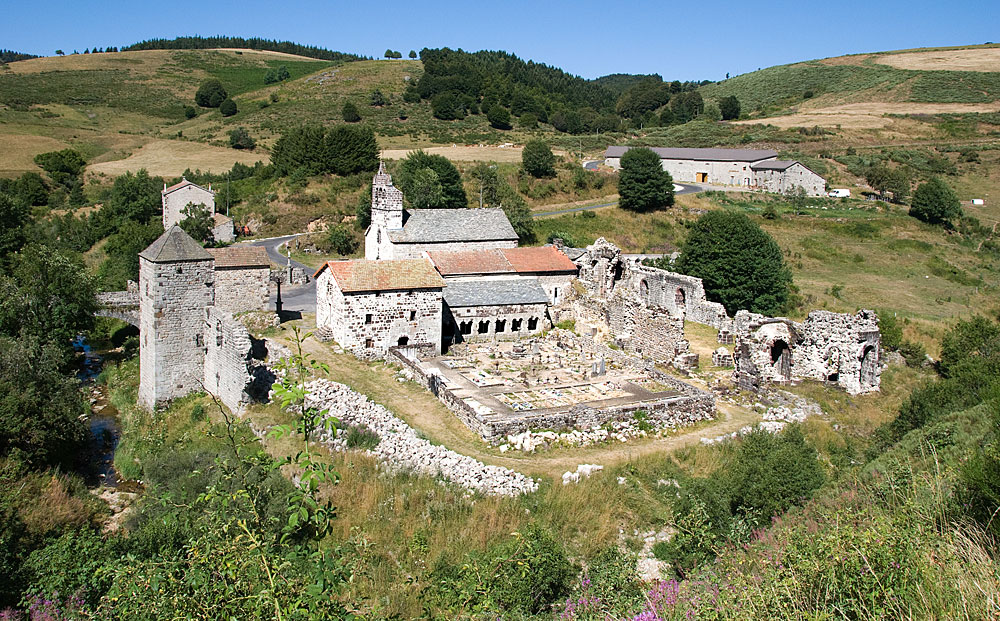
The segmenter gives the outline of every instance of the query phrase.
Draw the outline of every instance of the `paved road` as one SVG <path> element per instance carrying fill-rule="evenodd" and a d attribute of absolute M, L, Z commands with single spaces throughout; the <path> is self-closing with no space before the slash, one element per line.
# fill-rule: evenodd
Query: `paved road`
<path fill-rule="evenodd" d="M 308 284 L 298 285 L 287 285 L 282 287 L 281 294 L 284 311 L 315 312 L 316 304 L 316 286 L 315 281 L 311 280 Z M 282 251 L 285 243 L 296 238 L 299 235 L 290 235 L 274 238 L 250 241 L 245 245 L 264 247 L 273 263 L 283 267 L 288 264 L 288 260 Z M 312 275 L 313 269 L 303 264 L 293 260 L 291 263 L 292 267 L 303 269 L 307 274 Z M 275 309 L 276 296 L 272 295 L 269 300 L 269 309 Z"/>
<path fill-rule="evenodd" d="M 533 213 L 533 217 L 560 215 L 565 214 L 614 206 L 619 203 L 615 201 L 601 204 L 564 209 L 550 212 Z M 680 195 L 699 192 L 704 189 L 699 186 L 691 184 L 674 184 L 674 191 L 675 195 Z"/>

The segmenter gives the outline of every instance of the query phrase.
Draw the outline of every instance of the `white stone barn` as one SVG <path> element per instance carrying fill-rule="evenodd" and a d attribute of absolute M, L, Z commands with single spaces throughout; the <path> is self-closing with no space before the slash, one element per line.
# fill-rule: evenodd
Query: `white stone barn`
<path fill-rule="evenodd" d="M 403 209 L 403 193 L 393 186 L 391 178 L 381 165 L 373 180 L 372 196 L 371 223 L 365 234 L 365 258 L 371 260 L 421 258 L 426 251 L 449 251 L 517 247 L 518 237 L 502 209 Z"/>
<path fill-rule="evenodd" d="M 343 347 L 363 359 L 384 358 L 391 347 L 414 347 L 440 354 L 442 345 L 442 291 L 446 284 L 427 259 L 404 259 L 400 260 L 347 260 L 326 262 L 315 274 L 317 293 L 316 325 L 318 330 L 327 331 Z"/>
<path fill-rule="evenodd" d="M 776 160 L 778 153 L 773 150 L 763 150 L 716 148 L 654 148 L 650 149 L 660 156 L 663 169 L 671 174 L 674 181 L 729 186 L 737 186 L 771 192 L 787 193 L 801 186 L 809 196 L 825 195 L 826 180 L 797 161 Z M 622 155 L 631 148 L 626 146 L 608 146 L 605 155 L 605 164 L 613 168 L 620 169 Z"/>
<path fill-rule="evenodd" d="M 219 242 L 231 242 L 235 240 L 235 232 L 232 219 L 215 211 L 215 194 L 210 185 L 207 189 L 182 177 L 181 182 L 169 187 L 165 185 L 161 193 L 163 226 L 165 231 L 175 224 L 179 224 L 184 218 L 182 211 L 188 204 L 203 205 L 209 210 L 213 217 L 213 227 L 212 231 L 214 239 Z"/>

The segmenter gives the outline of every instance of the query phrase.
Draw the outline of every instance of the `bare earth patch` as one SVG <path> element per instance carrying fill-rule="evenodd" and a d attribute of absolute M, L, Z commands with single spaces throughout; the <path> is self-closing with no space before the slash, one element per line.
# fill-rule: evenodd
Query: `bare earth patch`
<path fill-rule="evenodd" d="M 521 161 L 522 146 L 483 146 L 479 145 L 467 146 L 454 145 L 449 147 L 427 147 L 422 149 L 425 153 L 442 155 L 450 160 L 461 161 L 519 162 Z M 386 149 L 381 152 L 381 158 L 391 160 L 402 159 L 416 149 Z"/>
<path fill-rule="evenodd" d="M 151 175 L 172 177 L 179 176 L 188 168 L 205 172 L 221 173 L 231 168 L 236 161 L 250 166 L 259 161 L 269 162 L 268 154 L 261 152 L 249 152 L 191 142 L 163 140 L 153 140 L 142 147 L 130 156 L 124 159 L 95 164 L 88 167 L 88 172 L 95 174 L 103 173 L 113 177 L 128 172 L 135 172 L 144 167 Z"/>
<path fill-rule="evenodd" d="M 916 70 L 937 70 L 960 71 L 993 72 L 1000 71 L 1000 48 L 978 48 L 970 49 L 915 52 L 877 56 L 876 62 L 901 69 Z"/>
<path fill-rule="evenodd" d="M 769 124 L 782 128 L 822 126 L 829 127 L 839 125 L 844 128 L 865 129 L 875 129 L 885 127 L 893 123 L 894 119 L 885 116 L 890 114 L 901 115 L 916 114 L 979 113 L 1000 111 L 1000 103 L 976 104 L 947 103 L 876 102 L 874 103 L 851 103 L 806 110 L 793 114 L 754 120 L 734 121 L 735 124 Z"/>

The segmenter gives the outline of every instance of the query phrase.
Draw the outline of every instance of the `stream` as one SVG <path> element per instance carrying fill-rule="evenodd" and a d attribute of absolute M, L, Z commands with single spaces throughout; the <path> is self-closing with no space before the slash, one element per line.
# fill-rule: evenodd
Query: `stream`
<path fill-rule="evenodd" d="M 116 409 L 109 403 L 107 387 L 98 383 L 96 379 L 103 367 L 104 358 L 87 343 L 84 336 L 80 335 L 74 339 L 73 346 L 79 357 L 79 368 L 77 376 L 89 394 L 90 412 L 87 416 L 87 422 L 91 435 L 89 460 L 93 467 L 89 483 L 92 485 L 118 488 L 120 481 L 113 464 L 114 455 L 120 438 L 120 426 Z"/>

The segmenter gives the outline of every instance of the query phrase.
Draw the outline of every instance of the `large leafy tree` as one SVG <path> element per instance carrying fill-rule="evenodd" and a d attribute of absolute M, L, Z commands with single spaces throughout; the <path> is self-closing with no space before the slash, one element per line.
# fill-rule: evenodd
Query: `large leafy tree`
<path fill-rule="evenodd" d="M 325 169 L 336 174 L 345 175 L 377 170 L 378 164 L 378 147 L 373 130 L 366 126 L 353 126 L 339 125 L 329 130 L 324 139 L 324 145 L 326 164 Z"/>
<path fill-rule="evenodd" d="M 504 177 L 498 173 L 496 166 L 484 163 L 480 163 L 471 170 L 471 175 L 478 183 L 481 193 L 481 205 L 484 207 L 501 208 L 504 212 L 518 236 L 521 243 L 529 243 L 535 239 L 534 222 L 531 210 L 523 199 Z"/>
<path fill-rule="evenodd" d="M 27 204 L 4 193 L 0 192 L 0 263 L 9 254 L 18 250 L 23 246 L 26 240 L 26 227 L 30 219 L 30 213 Z"/>
<path fill-rule="evenodd" d="M 620 206 L 624 209 L 641 212 L 665 208 L 674 204 L 673 181 L 669 173 L 663 170 L 660 158 L 656 153 L 647 148 L 631 148 L 621 157 L 621 168 L 619 179 Z"/>
<path fill-rule="evenodd" d="M 950 186 L 939 178 L 935 177 L 919 186 L 914 193 L 909 211 L 910 215 L 924 222 L 932 224 L 946 224 L 962 215 L 960 202 L 957 196 Z"/>
<path fill-rule="evenodd" d="M 694 223 L 677 264 L 678 271 L 702 279 L 709 300 L 721 303 L 731 315 L 742 309 L 767 315 L 775 315 L 783 311 L 789 299 L 789 290 L 792 280 L 790 271 L 784 263 L 780 247 L 770 236 L 744 214 L 724 211 L 713 211 L 704 215 Z"/>
<path fill-rule="evenodd" d="M 107 258 L 99 267 L 97 277 L 101 289 L 110 291 L 124 289 L 128 280 L 138 281 L 139 261 L 138 253 L 145 249 L 163 233 L 162 221 L 154 220 L 146 224 L 129 221 L 123 224 L 117 232 L 109 237 L 104 247 Z"/>
<path fill-rule="evenodd" d="M 555 157 L 546 143 L 542 140 L 535 139 L 527 142 L 522 152 L 522 168 L 529 174 L 536 178 L 549 177 L 555 176 Z"/>
<path fill-rule="evenodd" d="M 412 153 L 400 163 L 398 177 L 399 186 L 407 200 L 415 207 L 411 194 L 419 187 L 426 182 L 428 175 L 420 171 L 428 169 L 435 173 L 441 189 L 440 198 L 420 206 L 438 208 L 463 208 L 468 206 L 467 199 L 459 172 L 455 166 L 447 159 L 441 155 L 431 154 L 419 150 Z"/>
<path fill-rule="evenodd" d="M 865 181 L 883 197 L 888 193 L 892 195 L 893 202 L 902 202 L 908 196 L 910 188 L 910 176 L 903 167 L 891 168 L 882 164 L 877 164 L 869 167 L 865 172 Z"/>
<path fill-rule="evenodd" d="M 214 223 L 212 213 L 205 204 L 197 204 L 189 203 L 182 209 L 181 214 L 185 217 L 180 221 L 179 226 L 193 238 L 201 242 L 213 243 L 214 239 L 212 231 Z"/>
<path fill-rule="evenodd" d="M 738 119 L 741 111 L 741 106 L 737 96 L 732 95 L 721 98 L 718 103 L 718 105 L 722 116 L 722 120 L 731 120 Z"/>
<path fill-rule="evenodd" d="M 226 90 L 222 83 L 217 79 L 212 78 L 207 80 L 202 83 L 196 93 L 195 98 L 196 104 L 202 107 L 217 108 L 227 99 L 228 95 Z"/>
<path fill-rule="evenodd" d="M 127 221 L 145 224 L 149 222 L 158 214 L 162 207 L 161 199 L 162 179 L 158 177 L 150 177 L 145 169 L 141 169 L 136 174 L 128 172 L 116 178 L 108 199 L 98 214 L 97 224 L 100 235 L 105 236 L 117 230 Z"/>

